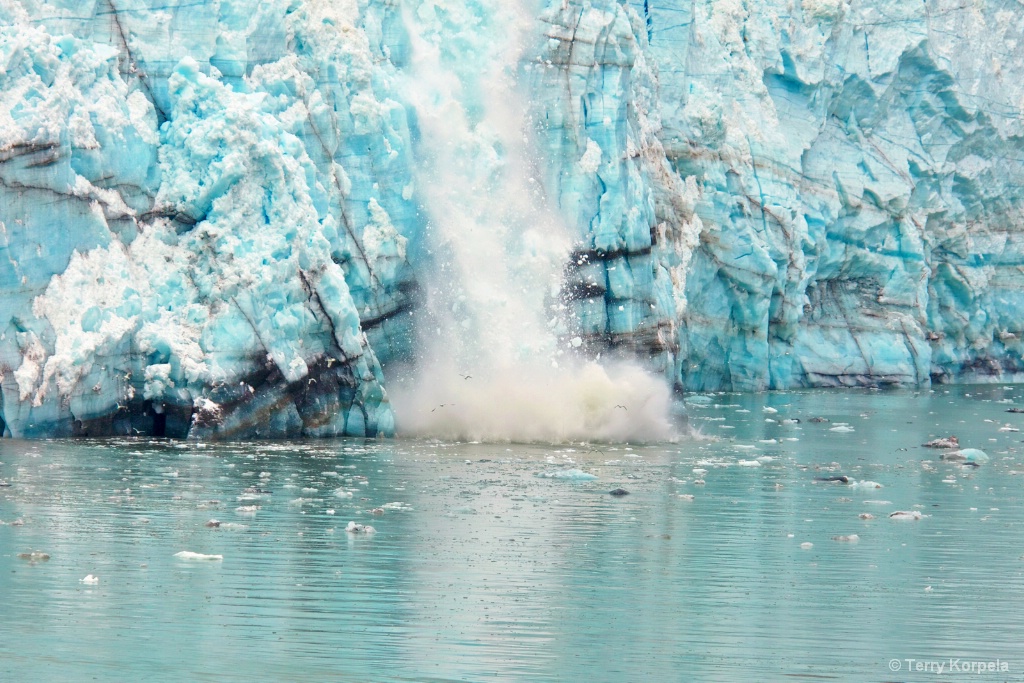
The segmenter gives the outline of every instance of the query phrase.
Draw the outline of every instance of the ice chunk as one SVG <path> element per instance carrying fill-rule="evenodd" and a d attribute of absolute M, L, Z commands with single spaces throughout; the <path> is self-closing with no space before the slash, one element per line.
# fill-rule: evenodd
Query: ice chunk
<path fill-rule="evenodd" d="M 223 560 L 223 555 L 217 554 L 205 554 L 188 551 L 180 551 L 173 556 L 183 560 L 210 561 L 219 561 Z"/>
<path fill-rule="evenodd" d="M 597 475 L 591 474 L 578 469 L 573 468 L 571 469 L 553 470 L 536 472 L 535 476 L 542 478 L 560 479 L 582 481 L 598 479 Z"/>

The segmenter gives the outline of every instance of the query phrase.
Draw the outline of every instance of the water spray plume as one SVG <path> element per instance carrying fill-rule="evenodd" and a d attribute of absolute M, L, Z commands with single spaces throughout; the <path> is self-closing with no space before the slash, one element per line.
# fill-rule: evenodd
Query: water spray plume
<path fill-rule="evenodd" d="M 428 221 L 429 264 L 421 265 L 428 301 L 420 323 L 422 356 L 411 381 L 395 383 L 391 392 L 401 434 L 485 440 L 529 441 L 665 439 L 673 435 L 668 418 L 670 393 L 664 382 L 628 364 L 602 366 L 574 356 L 572 345 L 558 343 L 566 328 L 560 296 L 563 272 L 575 241 L 533 170 L 537 158 L 528 121 L 529 101 L 520 90 L 517 75 L 535 30 L 530 13 L 515 2 L 492 0 L 450 3 L 427 0 L 406 11 L 413 49 L 405 92 L 417 114 L 419 158 L 423 160 L 416 180 Z"/>

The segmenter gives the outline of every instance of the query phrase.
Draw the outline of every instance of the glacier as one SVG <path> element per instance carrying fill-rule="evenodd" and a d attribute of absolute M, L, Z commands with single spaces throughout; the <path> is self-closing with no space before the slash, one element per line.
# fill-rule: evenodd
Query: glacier
<path fill-rule="evenodd" d="M 594 0 L 88 1 L 0 0 L 0 421 L 6 437 L 138 434 L 219 439 L 392 434 L 403 431 L 402 380 L 435 391 L 416 395 L 426 420 L 446 399 L 510 413 L 514 421 L 541 422 L 556 406 L 516 410 L 545 398 L 587 405 L 574 435 L 625 418 L 613 409 L 624 394 L 665 411 L 666 392 L 848 386 L 927 386 L 935 382 L 1008 381 L 1024 377 L 1024 290 L 1022 230 L 1024 63 L 1022 7 L 1009 0 L 984 3 L 817 0 Z M 460 414 L 458 430 L 487 418 L 487 410 Z M 654 420 L 637 422 L 650 434 L 662 427 Z"/>

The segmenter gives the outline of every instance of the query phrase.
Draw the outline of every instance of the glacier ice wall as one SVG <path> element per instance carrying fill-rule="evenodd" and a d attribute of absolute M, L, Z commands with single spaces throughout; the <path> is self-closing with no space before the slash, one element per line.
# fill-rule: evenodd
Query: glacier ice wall
<path fill-rule="evenodd" d="M 406 112 L 390 95 L 389 41 L 394 37 L 394 7 L 282 3 L 14 3 L 0 2 L 0 201 L 3 238 L 0 356 L 5 430 L 14 436 L 133 433 L 230 437 L 391 433 L 394 425 L 377 357 L 406 353 L 402 340 L 414 289 L 398 224 L 415 236 Z"/>
<path fill-rule="evenodd" d="M 429 0 L 268 1 L 0 0 L 0 409 L 5 433 L 15 436 L 133 433 L 230 437 L 392 433 L 395 425 L 383 369 L 417 357 L 425 319 L 424 285 L 441 265 L 430 222 L 444 213 L 436 153 L 448 153 L 451 190 L 467 192 L 495 168 L 520 159 L 523 197 L 557 214 L 558 232 L 537 253 L 562 253 L 561 283 L 543 303 L 560 352 L 591 358 L 637 358 L 678 388 L 751 390 L 800 386 L 905 385 L 1021 377 L 1024 298 L 1020 267 L 1024 11 L 1010 0 L 985 3 L 818 0 L 524 0 L 520 2 Z M 506 105 L 524 134 L 441 150 L 423 101 L 410 85 L 415 44 L 430 25 L 452 58 L 465 58 L 484 32 L 501 36 L 503 20 L 522 39 Z M 462 99 L 471 119 L 487 102 Z"/>
<path fill-rule="evenodd" d="M 1024 286 L 1021 278 L 1024 72 L 1024 12 L 1017 2 L 964 3 L 944 0 L 918 2 L 670 0 L 634 1 L 650 38 L 649 57 L 659 66 L 662 142 L 676 172 L 696 180 L 701 194 L 696 209 L 704 227 L 686 274 L 686 309 L 679 318 L 680 384 L 692 389 L 720 388 L 749 390 L 795 386 L 909 385 L 1020 376 Z"/>

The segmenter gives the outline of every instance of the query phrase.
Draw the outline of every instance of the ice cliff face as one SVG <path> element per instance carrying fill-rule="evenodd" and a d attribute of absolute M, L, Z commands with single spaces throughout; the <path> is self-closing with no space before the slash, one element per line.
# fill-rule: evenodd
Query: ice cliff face
<path fill-rule="evenodd" d="M 931 381 L 987 380 L 1021 373 L 1024 282 L 1021 278 L 1024 73 L 1024 12 L 1017 2 L 847 2 L 843 0 L 763 1 L 758 2 L 650 0 L 634 4 L 646 17 L 651 59 L 660 67 L 662 142 L 676 172 L 697 179 L 701 195 L 696 208 L 704 227 L 686 274 L 686 307 L 680 317 L 681 383 L 693 389 L 883 384 L 924 385 Z"/>
<path fill-rule="evenodd" d="M 354 7 L 279 3 L 135 4 L 103 3 L 0 3 L 0 200 L 3 240 L 0 356 L 5 427 L 14 436 L 133 433 L 233 437 L 391 433 L 394 427 L 375 350 L 387 357 L 392 340 L 369 343 L 391 321 L 391 339 L 401 340 L 400 312 L 409 307 L 405 246 L 394 220 L 416 232 L 409 192 L 406 111 L 389 96 L 390 67 L 382 51 L 395 8 L 361 11 Z"/>
<path fill-rule="evenodd" d="M 1022 244 L 1024 48 L 1020 5 L 1006 3 L 675 0 L 502 2 L 491 0 L 154 2 L 139 0 L 87 2 L 0 0 L 0 379 L 4 431 L 13 436 L 140 433 L 223 438 L 392 433 L 395 426 L 381 367 L 416 357 L 422 335 L 413 330 L 427 290 L 439 288 L 435 234 L 446 213 L 483 210 L 465 197 L 503 166 L 522 165 L 523 193 L 556 212 L 565 249 L 560 287 L 529 295 L 549 312 L 556 340 L 572 354 L 637 357 L 680 388 L 749 390 L 803 386 L 901 384 L 1011 377 L 1024 370 Z M 524 136 L 490 134 L 504 119 L 480 114 L 496 96 L 469 98 L 465 65 L 496 57 L 479 36 L 501 36 L 503 21 L 518 38 L 507 97 Z M 442 136 L 445 112 L 410 77 L 441 90 L 458 82 L 464 135 Z M 423 49 L 439 50 L 438 77 L 423 73 Z M 486 246 L 468 230 L 467 255 Z M 537 247 L 523 258 L 561 252 Z"/>

